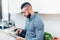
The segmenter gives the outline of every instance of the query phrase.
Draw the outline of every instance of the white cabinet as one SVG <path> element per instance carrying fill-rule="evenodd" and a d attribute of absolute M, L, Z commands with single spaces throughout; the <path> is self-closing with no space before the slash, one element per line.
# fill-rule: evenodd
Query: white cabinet
<path fill-rule="evenodd" d="M 12 13 L 20 13 L 21 11 L 21 9 L 20 8 L 22 3 L 27 2 L 31 3 L 32 6 L 34 11 L 36 11 L 40 14 L 60 14 L 60 0 L 9 0 L 9 12 Z"/>
<path fill-rule="evenodd" d="M 27 2 L 31 3 L 31 4 L 33 8 L 33 10 L 38 12 L 38 4 L 39 6 L 38 0 L 9 0 L 9 12 L 12 13 L 20 13 L 21 11 L 21 9 L 20 8 L 22 3 Z"/>
<path fill-rule="evenodd" d="M 39 4 L 38 12 L 44 14 L 60 14 L 60 0 L 38 0 Z"/>
<path fill-rule="evenodd" d="M 38 11 L 38 5 L 39 7 L 38 0 L 21 0 L 21 2 L 20 0 L 21 4 L 25 2 L 29 2 L 31 4 L 34 11 Z"/>

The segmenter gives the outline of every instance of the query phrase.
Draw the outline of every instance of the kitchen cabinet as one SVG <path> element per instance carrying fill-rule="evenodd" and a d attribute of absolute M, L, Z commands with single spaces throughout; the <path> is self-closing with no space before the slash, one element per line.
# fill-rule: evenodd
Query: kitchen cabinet
<path fill-rule="evenodd" d="M 20 13 L 21 11 L 21 9 L 20 8 L 22 3 L 27 2 L 31 3 L 32 6 L 34 11 L 38 12 L 38 14 L 60 14 L 60 0 L 9 0 L 9 12 L 12 13 Z"/>
<path fill-rule="evenodd" d="M 38 6 L 39 4 L 37 0 L 9 0 L 9 13 L 20 13 L 21 11 L 21 9 L 20 8 L 22 3 L 27 2 L 31 3 L 32 6 L 34 11 L 38 12 Z"/>
<path fill-rule="evenodd" d="M 38 7 L 38 12 L 41 14 L 60 14 L 60 0 L 38 0 L 39 5 L 38 3 L 39 6 Z"/>

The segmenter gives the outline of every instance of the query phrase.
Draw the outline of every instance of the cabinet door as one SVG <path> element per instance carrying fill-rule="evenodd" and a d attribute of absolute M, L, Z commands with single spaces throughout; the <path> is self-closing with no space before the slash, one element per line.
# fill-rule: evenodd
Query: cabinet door
<path fill-rule="evenodd" d="M 48 14 L 59 14 L 60 12 L 60 0 L 38 0 L 39 4 L 38 8 L 39 7 L 38 9 L 39 13 Z"/>
<path fill-rule="evenodd" d="M 31 3 L 32 6 L 34 11 L 36 11 L 40 14 L 59 14 L 60 12 L 60 0 L 9 0 L 9 12 L 12 13 L 20 13 L 21 11 L 21 9 L 20 8 L 22 3 L 27 2 Z"/>
<path fill-rule="evenodd" d="M 12 13 L 20 13 L 21 11 L 21 9 L 20 8 L 22 3 L 27 2 L 31 3 L 32 6 L 34 11 L 38 11 L 38 5 L 39 5 L 37 0 L 9 0 L 9 12 Z"/>
<path fill-rule="evenodd" d="M 32 5 L 33 11 L 37 11 L 38 13 L 38 4 L 39 6 L 38 0 L 27 0 L 23 1 L 25 0 L 21 0 L 21 3 L 28 2 Z"/>

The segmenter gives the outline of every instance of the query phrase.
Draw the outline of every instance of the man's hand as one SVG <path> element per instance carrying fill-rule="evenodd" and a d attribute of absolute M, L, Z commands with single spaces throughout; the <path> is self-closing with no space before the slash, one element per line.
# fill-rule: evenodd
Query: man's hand
<path fill-rule="evenodd" d="M 22 32 L 22 29 L 17 29 L 16 33 L 14 34 L 18 34 Z"/>
<path fill-rule="evenodd" d="M 15 39 L 18 40 L 24 40 L 26 39 L 18 36 L 17 35 Z"/>

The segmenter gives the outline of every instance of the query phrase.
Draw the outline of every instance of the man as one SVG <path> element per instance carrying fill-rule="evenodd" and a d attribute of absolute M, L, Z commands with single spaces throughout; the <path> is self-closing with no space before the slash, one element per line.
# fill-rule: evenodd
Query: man
<path fill-rule="evenodd" d="M 27 19 L 26 20 L 26 25 L 24 31 L 25 29 L 26 33 L 25 38 L 23 38 L 18 36 L 17 35 L 16 40 L 43 40 L 44 29 L 44 25 L 42 21 L 37 15 L 38 14 L 34 13 L 32 7 L 30 3 L 26 2 L 21 5 L 22 13 Z M 18 29 L 16 32 L 16 34 L 19 33 L 21 33 L 23 29 Z"/>

